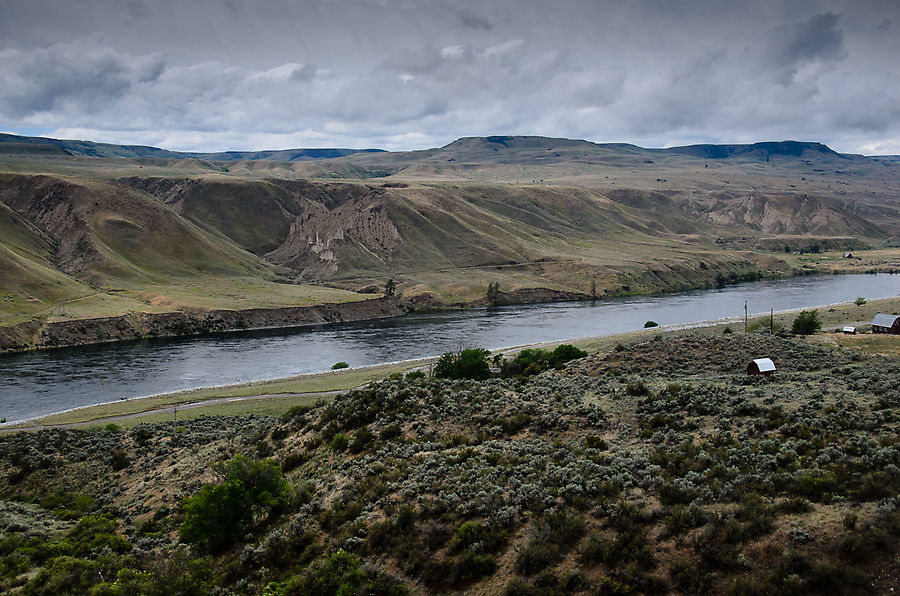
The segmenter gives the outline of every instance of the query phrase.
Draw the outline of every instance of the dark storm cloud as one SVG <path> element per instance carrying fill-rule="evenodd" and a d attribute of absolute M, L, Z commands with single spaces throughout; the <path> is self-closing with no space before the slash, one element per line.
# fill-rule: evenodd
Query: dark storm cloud
<path fill-rule="evenodd" d="M 490 20 L 484 17 L 476 15 L 466 11 L 460 14 L 460 20 L 463 27 L 476 30 L 489 31 L 493 29 L 493 25 Z"/>
<path fill-rule="evenodd" d="M 845 151 L 900 153 L 900 116 L 895 98 L 900 97 L 900 43 L 890 23 L 900 17 L 900 4 L 893 0 L 798 0 L 788 3 L 723 4 L 712 0 L 560 0 L 549 5 L 541 0 L 260 0 L 250 3 L 243 0 L 85 0 L 77 3 L 52 0 L 5 0 L 0 35 L 0 128 L 38 127 L 62 136 L 82 136 L 104 141 L 150 143 L 185 149 L 265 148 L 295 146 L 376 146 L 394 149 L 429 147 L 471 134 L 542 134 L 660 146 L 692 142 L 737 142 L 790 138 L 821 140 Z"/>
<path fill-rule="evenodd" d="M 751 48 L 750 55 L 756 54 L 760 61 L 759 70 L 772 73 L 774 79 L 782 85 L 790 84 L 801 67 L 808 63 L 841 61 L 846 55 L 843 39 L 843 33 L 839 27 L 840 16 L 830 12 L 816 15 L 805 21 L 791 25 L 781 25 L 770 31 L 760 43 L 761 47 Z"/>
<path fill-rule="evenodd" d="M 123 96 L 137 85 L 152 83 L 159 78 L 165 67 L 165 58 L 162 54 L 140 57 L 123 56 L 112 49 L 87 42 L 60 43 L 30 52 L 11 50 L 0 52 L 0 110 L 3 114 L 17 118 L 57 110 L 64 111 L 71 108 L 90 110 L 103 107 L 110 101 Z"/>

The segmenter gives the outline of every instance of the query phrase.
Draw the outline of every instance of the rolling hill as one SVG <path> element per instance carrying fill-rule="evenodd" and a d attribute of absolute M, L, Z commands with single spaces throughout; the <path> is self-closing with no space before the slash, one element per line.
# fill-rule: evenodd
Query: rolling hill
<path fill-rule="evenodd" d="M 784 142 L 646 149 L 630 145 L 535 137 L 469 137 L 432 150 L 408 152 L 358 152 L 334 158 L 344 150 L 314 152 L 315 161 L 300 161 L 303 150 L 185 154 L 153 149 L 5 136 L 0 139 L 0 188 L 0 282 L 4 290 L 0 310 L 5 325 L 32 317 L 80 318 L 140 311 L 294 306 L 324 301 L 358 300 L 381 290 L 388 279 L 395 278 L 402 298 L 414 307 L 485 303 L 488 283 L 500 283 L 500 301 L 516 302 L 676 290 L 791 273 L 798 263 L 786 256 L 790 251 L 818 249 L 849 250 L 896 245 L 900 229 L 900 165 L 896 158 L 841 155 L 818 143 Z M 885 271 L 900 267 L 895 256 L 871 265 Z"/>

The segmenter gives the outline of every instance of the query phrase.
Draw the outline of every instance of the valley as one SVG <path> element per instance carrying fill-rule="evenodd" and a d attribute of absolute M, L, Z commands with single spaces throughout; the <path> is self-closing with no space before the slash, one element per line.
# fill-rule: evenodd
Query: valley
<path fill-rule="evenodd" d="M 204 156 L 41 139 L 4 136 L 0 143 L 0 326 L 21 339 L 15 349 L 36 347 L 36 329 L 55 322 L 178 312 L 198 321 L 211 311 L 289 308 L 362 301 L 380 296 L 391 278 L 403 308 L 422 309 L 574 299 L 673 291 L 810 272 L 900 271 L 900 160 L 837 154 L 821 144 L 788 142 L 645 149 L 636 146 L 539 137 L 481 137 L 460 139 L 440 149 L 408 152 L 266 152 Z M 852 251 L 854 259 L 834 259 Z"/>

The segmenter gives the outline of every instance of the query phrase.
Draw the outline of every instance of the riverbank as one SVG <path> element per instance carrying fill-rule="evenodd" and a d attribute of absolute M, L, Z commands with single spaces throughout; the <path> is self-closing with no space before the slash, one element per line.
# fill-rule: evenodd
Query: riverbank
<path fill-rule="evenodd" d="M 409 311 L 428 312 L 483 307 L 490 304 L 510 305 L 592 300 L 591 294 L 538 287 L 507 289 L 501 287 L 491 303 L 484 297 L 453 305 L 436 301 L 427 294 L 338 303 L 332 302 L 300 307 L 234 309 L 189 309 L 166 312 L 135 312 L 114 316 L 54 320 L 44 317 L 7 325 L 0 325 L 0 354 L 155 338 L 199 336 L 209 334 L 266 329 L 286 329 L 332 323 L 374 320 L 401 315 Z M 833 252 L 779 255 L 789 269 L 772 277 L 788 277 L 817 274 L 868 273 L 900 273 L 900 247 L 856 252 L 852 258 L 844 258 L 844 253 Z M 751 272 L 684 286 L 681 290 L 701 289 L 766 278 L 762 272 Z M 616 288 L 614 293 L 601 282 L 596 289 L 603 298 L 654 294 L 653 284 L 642 290 Z M 660 286 L 656 291 L 663 291 L 666 286 Z"/>
<path fill-rule="evenodd" d="M 295 405 L 308 405 L 319 400 L 331 400 L 335 393 L 346 391 L 386 377 L 430 365 L 436 358 L 419 359 L 219 387 L 212 387 L 126 400 L 76 409 L 43 417 L 21 424 L 0 426 L 0 433 L 63 426 L 93 426 L 111 423 L 126 427 L 144 423 L 223 415 L 279 415 Z M 900 296 L 869 301 L 861 306 L 849 303 L 818 307 L 825 331 L 835 331 L 845 325 L 866 326 L 877 312 L 900 313 Z M 609 351 L 619 344 L 626 345 L 640 341 L 649 334 L 673 334 L 686 332 L 684 324 L 616 334 L 507 347 L 496 351 L 510 354 L 527 347 L 547 348 L 563 343 L 571 343 L 591 353 Z M 848 347 L 862 351 L 896 357 L 900 337 L 878 342 L 871 335 L 845 336 L 824 333 L 806 338 L 811 341 Z M 689 325 L 690 333 L 721 334 L 727 326 L 736 334 L 744 330 L 744 319 L 730 318 Z M 788 328 L 801 308 L 775 312 L 770 320 L 775 329 Z M 750 331 L 769 328 L 769 314 L 756 314 L 747 319 Z"/>
<path fill-rule="evenodd" d="M 333 323 L 380 319 L 402 315 L 407 309 L 395 298 L 380 297 L 356 302 L 332 303 L 311 306 L 265 309 L 186 311 L 155 313 L 140 312 L 111 317 L 59 321 L 35 320 L 0 328 L 0 353 L 9 353 L 37 349 L 77 346 L 151 338 L 190 336 L 243 330 L 284 329 Z"/>

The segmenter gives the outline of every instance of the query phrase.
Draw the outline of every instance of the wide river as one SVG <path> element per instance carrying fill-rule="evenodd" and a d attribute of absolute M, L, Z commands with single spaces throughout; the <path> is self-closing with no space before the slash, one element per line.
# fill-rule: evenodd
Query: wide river
<path fill-rule="evenodd" d="M 852 301 L 859 295 L 870 299 L 900 295 L 900 274 L 854 275 L 813 276 L 755 282 L 715 289 L 584 302 L 543 304 L 412 315 L 385 320 L 288 330 L 239 332 L 191 338 L 151 340 L 25 353 L 0 357 L 0 417 L 11 423 L 73 408 L 179 390 L 268 379 L 326 370 L 340 360 L 358 366 L 436 355 L 469 346 L 493 348 L 573 338 L 604 335 L 641 329 L 649 319 L 663 325 L 682 325 L 728 317 L 743 317 L 745 299 L 751 314 Z"/>

